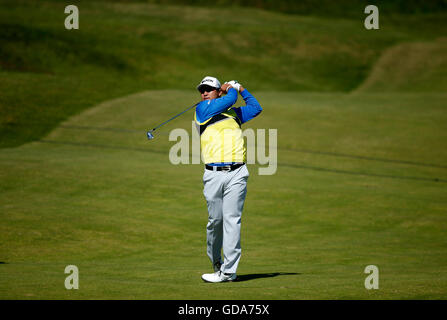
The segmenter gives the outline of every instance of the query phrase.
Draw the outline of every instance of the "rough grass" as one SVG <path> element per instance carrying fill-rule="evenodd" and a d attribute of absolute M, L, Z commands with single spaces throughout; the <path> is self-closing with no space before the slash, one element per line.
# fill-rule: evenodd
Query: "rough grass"
<path fill-rule="evenodd" d="M 363 3 L 351 3 L 354 12 L 361 6 L 358 17 L 338 15 L 319 15 L 314 12 L 304 15 L 289 15 L 250 8 L 167 5 L 128 1 L 76 2 L 80 10 L 80 30 L 68 31 L 63 28 L 65 3 L 57 1 L 16 1 L 0 0 L 0 147 L 11 147 L 36 140 L 48 133 L 66 118 L 103 101 L 149 89 L 192 89 L 203 76 L 213 74 L 224 80 L 234 78 L 259 90 L 331 92 L 349 92 L 360 85 L 384 50 L 403 41 L 432 41 L 445 33 L 445 12 L 400 15 L 398 10 L 383 10 L 380 15 L 382 28 L 378 31 L 366 31 L 363 26 Z"/>

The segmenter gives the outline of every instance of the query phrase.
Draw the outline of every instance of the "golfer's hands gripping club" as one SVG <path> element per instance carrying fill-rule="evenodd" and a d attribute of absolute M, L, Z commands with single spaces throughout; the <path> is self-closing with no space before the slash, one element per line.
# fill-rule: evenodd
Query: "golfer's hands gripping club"
<path fill-rule="evenodd" d="M 240 83 L 236 80 L 230 80 L 232 81 L 225 82 L 225 84 L 229 84 L 239 92 L 242 92 L 244 89 Z"/>
<path fill-rule="evenodd" d="M 227 83 L 227 82 L 223 84 L 220 89 L 223 93 L 227 94 L 229 89 L 232 87 L 229 83 Z"/>

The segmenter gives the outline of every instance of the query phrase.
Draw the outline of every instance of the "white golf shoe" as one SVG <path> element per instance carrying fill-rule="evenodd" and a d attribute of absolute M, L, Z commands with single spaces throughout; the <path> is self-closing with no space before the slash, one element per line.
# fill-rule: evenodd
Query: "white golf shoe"
<path fill-rule="evenodd" d="M 220 271 L 218 271 L 214 273 L 204 274 L 202 276 L 202 280 L 204 280 L 206 282 L 216 283 L 223 282 L 230 282 L 236 280 L 236 273 L 230 274 L 226 274 Z"/>

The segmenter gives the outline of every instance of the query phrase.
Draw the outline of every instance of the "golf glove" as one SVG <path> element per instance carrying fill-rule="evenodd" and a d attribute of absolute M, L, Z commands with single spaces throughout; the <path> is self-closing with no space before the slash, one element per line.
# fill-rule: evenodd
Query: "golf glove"
<path fill-rule="evenodd" d="M 229 84 L 239 92 L 240 92 L 240 87 L 241 85 L 237 82 L 239 81 L 233 80 L 232 80 L 228 82 L 224 82 Z"/>

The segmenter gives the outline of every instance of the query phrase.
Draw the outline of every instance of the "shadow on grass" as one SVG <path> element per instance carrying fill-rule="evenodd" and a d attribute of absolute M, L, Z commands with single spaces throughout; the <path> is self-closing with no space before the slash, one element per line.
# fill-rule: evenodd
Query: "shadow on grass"
<path fill-rule="evenodd" d="M 273 273 L 270 273 L 254 274 L 238 275 L 236 281 L 239 282 L 252 280 L 262 278 L 267 278 L 279 276 L 288 275 L 299 275 L 302 273 L 288 273 L 277 272 Z"/>

